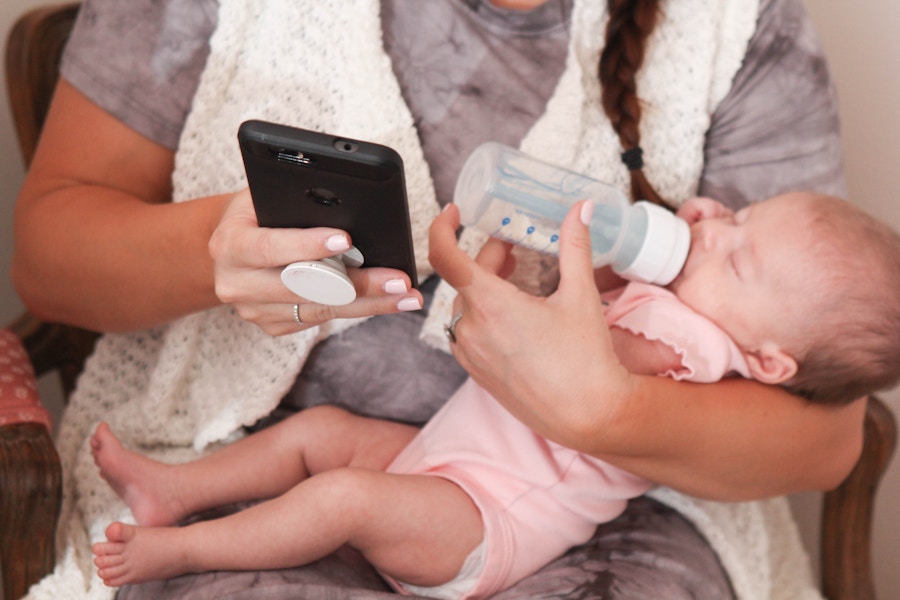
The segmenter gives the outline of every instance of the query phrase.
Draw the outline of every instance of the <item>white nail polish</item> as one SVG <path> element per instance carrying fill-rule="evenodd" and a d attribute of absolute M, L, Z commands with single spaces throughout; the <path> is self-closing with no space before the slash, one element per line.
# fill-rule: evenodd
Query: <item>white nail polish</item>
<path fill-rule="evenodd" d="M 591 200 L 587 200 L 582 206 L 580 213 L 580 219 L 582 223 L 586 225 L 590 225 L 593 211 L 594 207 L 594 202 Z"/>
<path fill-rule="evenodd" d="M 340 234 L 336 234 L 329 237 L 326 241 L 326 248 L 329 250 L 334 252 L 347 250 L 349 248 L 349 244 L 346 236 Z"/>
<path fill-rule="evenodd" d="M 404 280 L 400 279 L 392 279 L 385 282 L 384 287 L 384 291 L 389 294 L 405 294 L 408 290 L 407 286 Z"/>
<path fill-rule="evenodd" d="M 397 307 L 400 311 L 409 311 L 420 310 L 422 306 L 418 298 L 411 297 L 409 298 L 405 298 L 398 302 Z"/>

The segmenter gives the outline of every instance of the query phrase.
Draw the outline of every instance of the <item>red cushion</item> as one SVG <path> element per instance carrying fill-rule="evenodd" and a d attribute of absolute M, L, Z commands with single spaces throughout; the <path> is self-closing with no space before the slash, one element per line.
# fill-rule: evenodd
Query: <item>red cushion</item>
<path fill-rule="evenodd" d="M 8 424 L 26 422 L 35 422 L 44 424 L 48 430 L 53 429 L 49 413 L 41 404 L 38 394 L 35 375 L 27 354 L 18 337 L 8 330 L 0 330 L 0 426 Z"/>

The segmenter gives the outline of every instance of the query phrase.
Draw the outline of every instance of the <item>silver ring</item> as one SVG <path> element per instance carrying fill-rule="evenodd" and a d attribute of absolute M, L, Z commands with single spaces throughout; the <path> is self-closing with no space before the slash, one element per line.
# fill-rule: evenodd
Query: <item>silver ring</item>
<path fill-rule="evenodd" d="M 444 328 L 446 334 L 448 338 L 451 343 L 456 343 L 457 340 L 455 332 L 456 325 L 463 315 L 463 311 L 459 311 L 453 315 L 449 323 Z"/>
<path fill-rule="evenodd" d="M 303 325 L 299 312 L 300 306 L 299 304 L 294 304 L 293 307 L 293 318 L 295 322 L 299 325 Z"/>

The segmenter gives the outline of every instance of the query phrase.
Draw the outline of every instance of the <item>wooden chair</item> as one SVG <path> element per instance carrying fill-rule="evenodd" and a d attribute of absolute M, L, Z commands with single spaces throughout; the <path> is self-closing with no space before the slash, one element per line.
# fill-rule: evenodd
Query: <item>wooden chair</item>
<path fill-rule="evenodd" d="M 51 571 L 55 562 L 55 533 L 62 497 L 60 461 L 47 428 L 43 424 L 24 422 L 0 426 L 0 558 L 2 562 L 3 596 L 4 600 L 14 600 L 24 595 L 29 586 Z M 73 3 L 35 9 L 20 17 L 9 33 L 6 50 L 7 89 L 20 148 L 26 167 L 30 164 L 57 80 L 59 59 L 78 12 L 79 4 Z M 42 322 L 26 313 L 9 326 L 22 342 L 38 376 L 53 371 L 58 373 L 66 397 L 70 393 L 97 336 L 93 333 L 67 326 Z"/>
<path fill-rule="evenodd" d="M 0 548 L 5 600 L 20 598 L 30 585 L 52 570 L 54 563 L 54 536 L 61 496 L 60 462 L 47 429 L 42 424 L 20 423 L 0 427 Z M 871 554 L 871 531 L 876 490 L 896 445 L 896 423 L 892 412 L 874 396 L 869 402 L 865 425 L 865 445 L 859 463 L 839 488 L 824 494 L 821 537 L 822 590 L 830 600 L 866 600 L 875 598 Z M 7 85 L 19 142 L 26 165 L 30 163 L 56 81 L 59 57 L 78 11 L 78 3 L 35 9 L 23 15 L 11 30 L 6 52 Z M 96 338 L 96 334 L 63 325 L 44 323 L 26 314 L 9 327 L 22 341 L 38 376 L 53 371 L 59 373 L 66 394 L 70 393 Z"/>

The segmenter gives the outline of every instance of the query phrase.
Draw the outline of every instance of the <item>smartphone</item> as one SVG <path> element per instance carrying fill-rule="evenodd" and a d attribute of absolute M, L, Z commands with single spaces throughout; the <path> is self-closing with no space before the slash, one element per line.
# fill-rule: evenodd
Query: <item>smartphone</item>
<path fill-rule="evenodd" d="M 254 207 L 260 226 L 302 228 L 323 226 L 339 228 L 349 233 L 355 248 L 362 254 L 362 267 L 388 267 L 405 271 L 414 287 L 418 285 L 402 157 L 389 147 L 369 142 L 252 119 L 241 124 L 238 138 Z"/>

